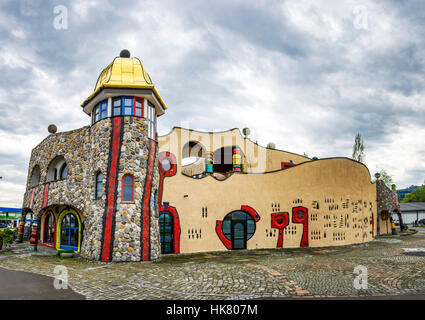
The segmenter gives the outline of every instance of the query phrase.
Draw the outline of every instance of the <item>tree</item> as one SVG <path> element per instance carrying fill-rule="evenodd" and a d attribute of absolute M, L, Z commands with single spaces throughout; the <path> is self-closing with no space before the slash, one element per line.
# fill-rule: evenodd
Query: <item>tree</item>
<path fill-rule="evenodd" d="M 379 171 L 380 175 L 380 178 L 386 185 L 390 190 L 392 187 L 393 182 L 392 177 L 386 172 L 387 171 L 383 169 Z"/>
<path fill-rule="evenodd" d="M 364 163 L 365 159 L 364 148 L 364 144 L 360 133 L 357 133 L 355 137 L 355 141 L 354 143 L 353 150 L 352 159 L 356 160 L 356 161 Z"/>
<path fill-rule="evenodd" d="M 423 185 L 422 188 L 416 189 L 414 190 L 410 193 L 406 194 L 402 202 L 404 203 L 411 202 L 425 202 L 425 185 Z"/>

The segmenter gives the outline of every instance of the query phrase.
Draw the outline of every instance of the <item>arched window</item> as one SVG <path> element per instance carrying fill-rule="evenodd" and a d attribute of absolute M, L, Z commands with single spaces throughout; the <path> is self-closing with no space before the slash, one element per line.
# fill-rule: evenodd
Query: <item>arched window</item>
<path fill-rule="evenodd" d="M 61 168 L 60 173 L 60 179 L 66 179 L 68 172 L 68 167 L 66 163 L 64 163 Z"/>
<path fill-rule="evenodd" d="M 122 201 L 134 201 L 134 180 L 133 176 L 129 175 L 125 175 L 122 180 Z"/>
<path fill-rule="evenodd" d="M 68 173 L 68 168 L 66 164 L 65 160 L 63 156 L 56 156 L 50 163 L 48 167 L 48 169 L 46 177 L 46 182 L 56 181 L 57 180 L 61 179 L 65 179 Z"/>
<path fill-rule="evenodd" d="M 69 213 L 62 219 L 60 229 L 61 229 L 60 238 L 60 248 L 65 249 L 72 249 L 77 251 L 79 246 L 79 222 L 75 214 Z"/>
<path fill-rule="evenodd" d="M 55 241 L 54 237 L 55 231 L 55 223 L 53 214 L 50 212 L 48 212 L 45 218 L 44 223 L 44 232 L 43 243 L 49 246 L 53 246 Z"/>
<path fill-rule="evenodd" d="M 199 157 L 205 157 L 205 148 L 199 143 L 195 141 L 189 141 L 189 142 L 185 144 L 182 150 L 182 158 L 189 158 L 194 157 L 192 158 Z"/>
<path fill-rule="evenodd" d="M 100 172 L 98 172 L 96 176 L 95 189 L 95 198 L 97 199 L 102 197 L 103 193 L 103 174 Z"/>
<path fill-rule="evenodd" d="M 33 168 L 30 180 L 30 184 L 29 185 L 30 187 L 34 187 L 38 185 L 40 180 L 40 167 L 37 165 Z"/>

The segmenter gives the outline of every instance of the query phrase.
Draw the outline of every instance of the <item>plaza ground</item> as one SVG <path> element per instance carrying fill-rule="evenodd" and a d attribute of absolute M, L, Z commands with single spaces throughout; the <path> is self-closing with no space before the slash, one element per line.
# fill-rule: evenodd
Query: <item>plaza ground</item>
<path fill-rule="evenodd" d="M 61 259 L 44 249 L 35 254 L 29 254 L 26 245 L 16 245 L 8 252 L 0 252 L 0 284 L 3 289 L 5 283 L 13 287 L 13 283 L 20 284 L 8 297 L 2 289 L 1 299 L 51 298 L 58 299 L 235 299 L 336 298 L 358 298 L 425 299 L 425 255 L 419 251 L 406 254 L 404 248 L 425 248 L 425 228 L 417 228 L 417 234 L 380 237 L 369 243 L 339 247 L 230 251 L 180 255 L 168 255 L 157 261 L 138 263 L 105 263 L 85 260 L 80 258 Z M 53 289 L 54 269 L 57 265 L 67 266 L 70 286 L 74 292 Z M 368 275 L 368 289 L 354 289 L 354 268 L 359 265 L 367 267 Z M 31 291 L 38 285 L 42 285 L 43 290 Z M 10 270 L 30 272 L 24 274 Z M 22 295 L 17 294 L 17 290 L 22 290 Z"/>

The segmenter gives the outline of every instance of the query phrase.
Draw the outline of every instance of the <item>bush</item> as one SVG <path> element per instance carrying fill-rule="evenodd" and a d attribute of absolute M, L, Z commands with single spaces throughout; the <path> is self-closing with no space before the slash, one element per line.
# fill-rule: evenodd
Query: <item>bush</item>
<path fill-rule="evenodd" d="M 13 243 L 14 239 L 13 231 L 9 229 L 4 229 L 6 230 L 0 231 L 0 242 L 1 242 L 6 245 L 9 245 Z"/>

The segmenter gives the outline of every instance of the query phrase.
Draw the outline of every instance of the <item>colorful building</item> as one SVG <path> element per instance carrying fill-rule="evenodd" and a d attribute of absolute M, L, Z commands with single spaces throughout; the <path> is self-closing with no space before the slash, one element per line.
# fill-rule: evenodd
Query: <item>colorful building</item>
<path fill-rule="evenodd" d="M 243 249 L 336 246 L 370 241 L 377 233 L 377 189 L 366 166 L 347 158 L 312 159 L 292 153 L 258 145 L 235 129 L 223 132 L 202 132 L 174 127 L 168 135 L 157 137 L 157 117 L 162 116 L 167 108 L 139 59 L 130 57 L 128 50 L 124 50 L 100 73 L 93 93 L 83 102 L 82 109 L 91 119 L 91 125 L 68 132 L 58 132 L 52 127 L 51 134 L 32 150 L 23 205 L 23 215 L 34 214 L 36 227 L 31 241 L 32 249 L 36 248 L 39 233 L 39 241 L 43 246 L 76 250 L 82 257 L 104 261 L 141 261 L 157 259 L 161 254 Z"/>

